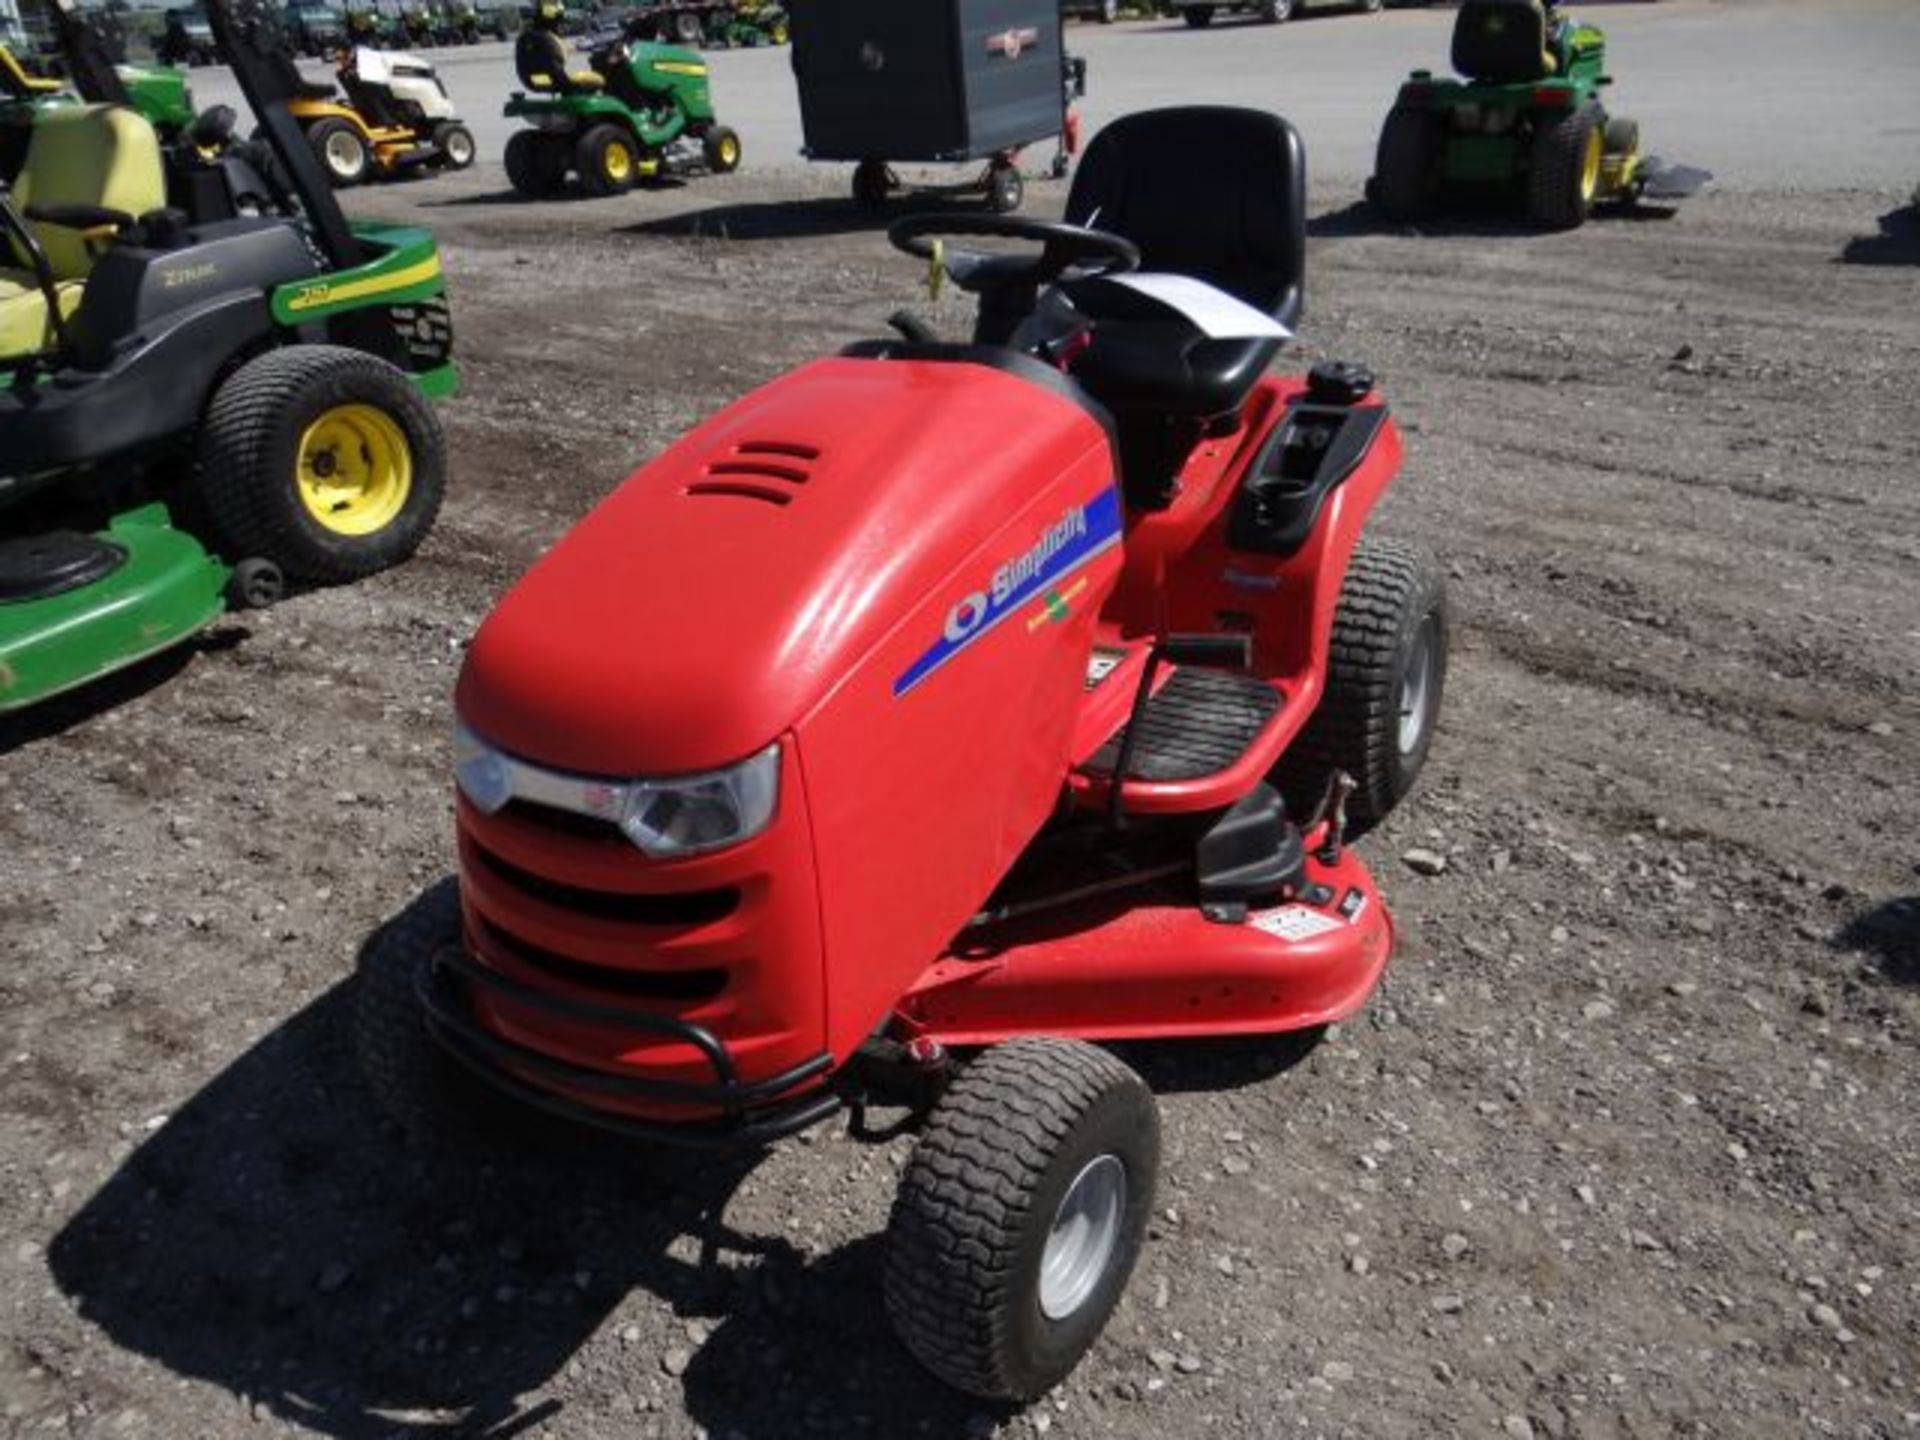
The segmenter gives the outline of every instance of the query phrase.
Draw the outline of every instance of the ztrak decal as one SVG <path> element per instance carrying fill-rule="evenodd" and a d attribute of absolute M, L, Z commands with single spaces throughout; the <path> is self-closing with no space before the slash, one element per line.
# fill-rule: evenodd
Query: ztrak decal
<path fill-rule="evenodd" d="M 903 695 L 1036 596 L 1043 601 L 1029 632 L 1048 619 L 1061 620 L 1084 584 L 1061 586 L 1063 579 L 1121 539 L 1122 521 L 1118 492 L 1109 488 L 1091 501 L 1070 508 L 1027 550 L 1001 564 L 981 588 L 969 592 L 950 608 L 940 638 L 892 685 L 896 698 Z"/>

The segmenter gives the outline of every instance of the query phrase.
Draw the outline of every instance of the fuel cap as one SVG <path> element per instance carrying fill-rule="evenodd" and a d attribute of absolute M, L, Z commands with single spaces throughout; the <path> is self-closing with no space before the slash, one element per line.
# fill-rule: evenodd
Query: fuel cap
<path fill-rule="evenodd" d="M 1308 395 L 1311 400 L 1334 405 L 1353 405 L 1366 397 L 1374 387 L 1376 377 L 1363 365 L 1346 362 L 1324 362 L 1313 367 L 1308 376 Z"/>

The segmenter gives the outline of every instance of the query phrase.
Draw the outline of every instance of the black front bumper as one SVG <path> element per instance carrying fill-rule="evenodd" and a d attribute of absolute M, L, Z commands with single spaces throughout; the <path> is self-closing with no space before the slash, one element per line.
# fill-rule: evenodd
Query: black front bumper
<path fill-rule="evenodd" d="M 429 1034 L 447 1052 L 495 1088 L 517 1100 L 573 1120 L 635 1138 L 693 1148 L 753 1147 L 765 1144 L 807 1128 L 837 1113 L 849 1099 L 836 1085 L 832 1057 L 824 1051 L 779 1074 L 745 1083 L 724 1043 L 706 1028 L 685 1021 L 556 996 L 499 975 L 456 947 L 438 951 L 419 983 L 418 994 Z M 644 1038 L 676 1041 L 696 1047 L 715 1073 L 712 1084 L 692 1084 L 579 1066 L 503 1038 L 479 1024 L 466 998 L 472 989 L 483 990 L 519 1006 L 570 1019 L 629 1030 Z M 564 1088 L 720 1112 L 712 1118 L 685 1122 L 645 1120 L 577 1101 L 521 1076 L 528 1075 Z"/>

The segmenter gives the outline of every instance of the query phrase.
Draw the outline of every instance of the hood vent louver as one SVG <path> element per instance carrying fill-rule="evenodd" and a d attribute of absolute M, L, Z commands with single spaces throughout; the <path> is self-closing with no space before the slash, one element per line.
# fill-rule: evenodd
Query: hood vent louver
<path fill-rule="evenodd" d="M 708 463 L 703 470 L 704 479 L 687 484 L 684 493 L 690 496 L 714 496 L 749 499 L 784 507 L 795 498 L 797 487 L 808 483 L 812 466 L 822 454 L 817 447 L 790 442 L 768 441 L 749 441 L 736 444 L 724 455 Z"/>

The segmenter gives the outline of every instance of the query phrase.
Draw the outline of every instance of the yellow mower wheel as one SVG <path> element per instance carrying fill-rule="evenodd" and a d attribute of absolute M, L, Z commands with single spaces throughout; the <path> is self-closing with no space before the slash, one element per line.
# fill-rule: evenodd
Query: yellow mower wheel
<path fill-rule="evenodd" d="M 391 523 L 404 507 L 413 483 L 413 457 L 405 433 L 387 413 L 363 402 L 330 407 L 304 431 L 298 446 L 296 483 L 307 512 L 323 527 L 341 536 L 369 535 Z"/>

